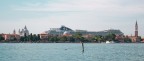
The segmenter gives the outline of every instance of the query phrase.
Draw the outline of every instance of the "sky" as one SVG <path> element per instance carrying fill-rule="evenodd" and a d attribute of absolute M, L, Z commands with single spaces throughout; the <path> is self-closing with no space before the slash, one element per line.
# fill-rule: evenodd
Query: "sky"
<path fill-rule="evenodd" d="M 20 29 L 24 28 L 25 24 L 26 25 L 30 33 L 33 33 L 38 34 L 48 30 L 51 28 L 58 28 L 62 26 L 60 25 L 64 25 L 68 27 L 69 27 L 74 30 L 78 29 L 92 31 L 100 31 L 110 29 L 118 29 L 122 31 L 125 35 L 134 35 L 135 25 L 136 20 L 137 20 L 139 28 L 139 34 L 140 36 L 144 36 L 144 4 L 144 0 L 0 0 L 0 33 L 12 33 L 14 29 L 17 31 Z"/>

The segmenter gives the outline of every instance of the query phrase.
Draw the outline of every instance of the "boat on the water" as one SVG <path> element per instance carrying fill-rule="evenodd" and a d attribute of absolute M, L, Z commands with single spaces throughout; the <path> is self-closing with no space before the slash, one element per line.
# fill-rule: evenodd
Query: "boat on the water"
<path fill-rule="evenodd" d="M 109 43 L 115 43 L 112 41 L 106 41 L 107 45 Z"/>

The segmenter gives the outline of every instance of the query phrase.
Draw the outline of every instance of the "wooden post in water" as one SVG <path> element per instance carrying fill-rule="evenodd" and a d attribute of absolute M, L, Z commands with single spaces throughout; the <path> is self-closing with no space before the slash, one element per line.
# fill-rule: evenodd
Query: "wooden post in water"
<path fill-rule="evenodd" d="M 84 43 L 82 42 L 81 41 L 82 45 L 82 53 L 84 53 Z"/>

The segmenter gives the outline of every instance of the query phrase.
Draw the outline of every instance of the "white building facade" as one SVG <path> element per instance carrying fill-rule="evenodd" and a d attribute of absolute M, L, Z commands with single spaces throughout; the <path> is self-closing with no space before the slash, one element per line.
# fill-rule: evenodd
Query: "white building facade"
<path fill-rule="evenodd" d="M 25 25 L 24 29 L 20 30 L 19 28 L 19 35 L 22 36 L 26 36 L 24 35 L 28 36 L 29 35 L 29 31 Z"/>

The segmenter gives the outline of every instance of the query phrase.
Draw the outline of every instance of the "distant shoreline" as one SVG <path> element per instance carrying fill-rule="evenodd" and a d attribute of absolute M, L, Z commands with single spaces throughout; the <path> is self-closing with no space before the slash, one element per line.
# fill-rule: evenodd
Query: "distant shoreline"
<path fill-rule="evenodd" d="M 1 43 L 82 43 L 80 42 L 0 42 Z M 103 44 L 134 44 L 132 43 L 102 43 L 90 42 L 83 42 L 86 43 L 90 43 Z M 143 43 L 141 42 L 136 42 L 139 43 Z"/>

